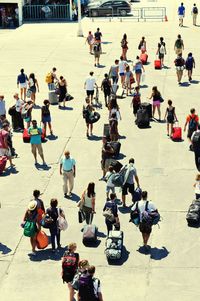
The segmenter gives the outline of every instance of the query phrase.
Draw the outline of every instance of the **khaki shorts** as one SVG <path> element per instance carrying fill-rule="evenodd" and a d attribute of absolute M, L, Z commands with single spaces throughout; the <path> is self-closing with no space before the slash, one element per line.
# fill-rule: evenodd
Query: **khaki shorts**
<path fill-rule="evenodd" d="M 43 155 L 43 151 L 42 146 L 41 144 L 31 144 L 31 147 L 32 153 L 36 154 L 37 149 L 39 154 L 39 155 Z"/>
<path fill-rule="evenodd" d="M 181 54 L 182 52 L 182 48 L 175 48 L 175 51 L 177 55 Z"/>

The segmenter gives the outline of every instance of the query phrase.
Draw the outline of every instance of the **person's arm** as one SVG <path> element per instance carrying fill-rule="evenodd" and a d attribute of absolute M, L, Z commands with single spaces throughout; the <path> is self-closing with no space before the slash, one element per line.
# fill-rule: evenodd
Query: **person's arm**
<path fill-rule="evenodd" d="M 164 121 L 166 118 L 167 114 L 167 110 L 166 108 L 165 116 L 164 117 Z M 174 114 L 175 116 L 175 113 Z"/>
<path fill-rule="evenodd" d="M 103 297 L 101 292 L 98 292 L 98 299 L 99 301 L 103 301 Z"/>
<path fill-rule="evenodd" d="M 35 83 L 38 90 L 39 93 L 39 88 L 38 81 L 36 79 L 36 83 Z"/>
<path fill-rule="evenodd" d="M 19 88 L 19 75 L 17 78 L 17 88 Z"/>
<path fill-rule="evenodd" d="M 193 68 L 195 68 L 195 61 L 193 57 Z"/>
<path fill-rule="evenodd" d="M 184 51 L 184 44 L 182 40 L 182 48 Z"/>
<path fill-rule="evenodd" d="M 188 123 L 188 122 L 187 118 L 184 126 L 184 131 L 186 131 L 186 127 Z"/>
<path fill-rule="evenodd" d="M 62 175 L 62 165 L 64 164 L 60 163 L 60 175 Z"/>
<path fill-rule="evenodd" d="M 96 213 L 95 210 L 95 197 L 92 197 L 92 213 Z"/>
<path fill-rule="evenodd" d="M 139 179 L 137 175 L 136 173 L 135 178 L 138 188 L 139 186 L 140 188 Z"/>
<path fill-rule="evenodd" d="M 41 107 L 41 122 L 43 118 L 43 111 Z"/>
<path fill-rule="evenodd" d="M 73 170 L 74 178 L 76 175 L 76 167 L 77 166 L 73 165 Z"/>
<path fill-rule="evenodd" d="M 153 92 L 149 98 L 150 99 L 152 99 L 153 95 Z"/>
<path fill-rule="evenodd" d="M 174 116 L 176 121 L 178 121 L 175 111 L 175 107 L 174 109 Z"/>
<path fill-rule="evenodd" d="M 7 141 L 7 134 L 4 138 L 4 142 L 6 150 L 7 149 L 9 149 Z"/>

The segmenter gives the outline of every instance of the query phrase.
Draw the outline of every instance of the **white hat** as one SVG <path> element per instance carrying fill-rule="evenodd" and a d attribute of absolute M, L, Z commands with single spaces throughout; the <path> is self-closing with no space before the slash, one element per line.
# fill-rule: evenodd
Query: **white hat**
<path fill-rule="evenodd" d="M 37 201 L 33 200 L 31 201 L 30 201 L 28 206 L 28 210 L 32 211 L 35 210 L 36 206 L 37 208 Z"/>

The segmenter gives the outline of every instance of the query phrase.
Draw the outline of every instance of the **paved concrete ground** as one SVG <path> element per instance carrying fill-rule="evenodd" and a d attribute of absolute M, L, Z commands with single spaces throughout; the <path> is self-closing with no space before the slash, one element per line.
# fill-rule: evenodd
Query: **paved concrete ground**
<path fill-rule="evenodd" d="M 96 275 L 101 278 L 104 300 L 135 300 L 148 301 L 155 300 L 190 301 L 198 298 L 200 293 L 199 280 L 200 257 L 198 256 L 200 247 L 199 230 L 188 228 L 185 219 L 186 211 L 193 197 L 193 184 L 196 173 L 193 154 L 189 152 L 186 134 L 182 143 L 174 143 L 166 136 L 166 124 L 151 122 L 151 129 L 141 130 L 135 126 L 130 104 L 131 97 L 119 101 L 122 116 L 122 120 L 119 125 L 120 133 L 127 138 L 121 140 L 122 146 L 121 151 L 124 155 L 123 164 L 131 157 L 135 158 L 142 189 L 149 190 L 149 196 L 157 205 L 163 218 L 160 228 L 154 227 L 150 242 L 152 250 L 150 255 L 141 254 L 138 250 L 142 243 L 138 229 L 128 223 L 129 214 L 119 207 L 121 226 L 125 234 L 124 243 L 127 251 L 123 263 L 119 266 L 108 266 L 104 253 L 105 237 L 106 229 L 101 211 L 105 200 L 105 184 L 97 180 L 101 176 L 100 163 L 100 154 L 102 129 L 108 115 L 105 107 L 101 112 L 101 120 L 94 126 L 95 141 L 87 140 L 85 136 L 85 126 L 81 111 L 85 96 L 83 88 L 84 79 L 90 70 L 94 70 L 93 59 L 84 43 L 86 39 L 76 38 L 77 24 L 35 24 L 25 25 L 14 31 L 0 31 L 0 92 L 5 94 L 8 108 L 13 102 L 12 95 L 16 90 L 16 76 L 22 66 L 27 73 L 35 72 L 39 82 L 41 92 L 37 96 L 37 103 L 41 105 L 48 92 L 44 80 L 46 74 L 53 66 L 57 67 L 59 75 L 63 74 L 67 79 L 70 93 L 76 98 L 68 104 L 68 109 L 64 111 L 51 107 L 54 132 L 58 136 L 57 140 L 47 142 L 43 145 L 46 160 L 49 165 L 50 170 L 35 170 L 29 144 L 23 144 L 21 134 L 14 134 L 14 144 L 19 155 L 15 162 L 17 171 L 13 174 L 2 176 L 0 180 L 1 209 L 0 214 L 0 250 L 4 250 L 0 256 L 0 295 L 2 301 L 20 301 L 25 299 L 32 301 L 38 298 L 43 301 L 50 300 L 68 300 L 67 286 L 63 285 L 60 277 L 61 265 L 59 254 L 52 256 L 48 249 L 40 252 L 33 262 L 27 255 L 30 251 L 29 240 L 22 236 L 22 230 L 19 226 L 32 192 L 36 188 L 42 191 L 45 205 L 48 206 L 50 198 L 57 197 L 60 205 L 65 211 L 69 224 L 69 229 L 61 235 L 62 246 L 76 240 L 81 258 L 86 258 L 97 267 Z M 110 23 L 103 21 L 99 22 L 83 21 L 83 28 L 85 36 L 90 28 L 93 32 L 100 25 L 103 36 L 105 54 L 100 58 L 104 68 L 94 69 L 99 85 L 104 73 L 108 70 L 114 59 L 120 55 L 120 41 L 123 33 L 127 32 L 129 43 L 128 57 L 133 60 L 136 55 L 138 43 L 142 35 L 146 36 L 150 64 L 146 66 L 146 88 L 141 89 L 143 101 L 150 95 L 152 85 L 157 85 L 166 100 L 170 98 L 173 100 L 181 127 L 189 110 L 193 105 L 199 112 L 199 86 L 200 76 L 199 53 L 200 49 L 199 38 L 199 27 L 193 28 L 190 13 L 190 1 L 185 1 L 188 9 L 188 15 L 185 21 L 187 27 L 179 29 L 177 25 L 176 10 L 179 1 L 167 1 L 169 23 L 152 22 L 140 23 L 127 21 L 123 23 L 116 21 Z M 76 202 L 64 199 L 62 189 L 62 180 L 59 174 L 59 160 L 65 148 L 70 150 L 77 163 L 77 175 L 74 192 L 79 197 L 90 180 L 96 182 L 96 193 L 97 213 L 94 220 L 101 232 L 98 248 L 85 248 L 81 242 L 81 227 L 77 222 L 77 211 Z M 178 87 L 173 63 L 174 57 L 173 44 L 178 33 L 182 34 L 185 44 L 184 57 L 191 49 L 196 59 L 196 68 L 193 76 L 196 83 L 186 86 Z M 164 36 L 167 44 L 166 65 L 170 68 L 155 72 L 153 66 L 157 42 L 160 36 Z M 33 111 L 33 117 L 39 119 L 39 109 Z M 148 5 L 163 5 L 165 2 L 159 1 Z M 166 101 L 162 106 L 162 117 L 166 107 Z M 130 197 L 126 204 L 131 205 Z M 185 75 L 184 82 L 188 81 Z"/>

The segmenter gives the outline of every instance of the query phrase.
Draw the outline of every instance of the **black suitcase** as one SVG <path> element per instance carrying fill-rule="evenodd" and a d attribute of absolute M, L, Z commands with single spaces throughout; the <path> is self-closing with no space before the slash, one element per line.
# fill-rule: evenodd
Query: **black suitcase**
<path fill-rule="evenodd" d="M 141 104 L 141 108 L 146 109 L 149 115 L 149 118 L 152 118 L 152 105 L 150 103 L 146 102 L 142 103 Z"/>
<path fill-rule="evenodd" d="M 108 124 L 104 124 L 103 132 L 103 136 L 107 138 L 110 138 L 110 125 Z"/>
<path fill-rule="evenodd" d="M 110 161 L 110 165 L 113 167 L 114 171 L 118 173 L 121 169 L 123 166 L 119 161 L 113 159 Z"/>
<path fill-rule="evenodd" d="M 121 143 L 117 141 L 115 141 L 117 142 L 113 141 L 109 143 L 112 148 L 113 148 L 114 152 L 113 158 L 118 158 L 120 151 L 121 147 Z"/>
<path fill-rule="evenodd" d="M 97 243 L 97 235 L 98 227 L 97 229 L 96 225 L 92 224 L 88 225 L 86 224 L 83 228 L 83 238 L 82 240 L 84 245 L 93 245 Z"/>
<path fill-rule="evenodd" d="M 146 109 L 140 108 L 137 112 L 137 116 L 136 123 L 139 128 L 148 128 L 150 125 L 150 120 L 148 112 Z"/>
<path fill-rule="evenodd" d="M 186 221 L 187 219 L 188 226 L 199 226 L 200 222 L 200 200 L 194 200 L 192 204 L 190 206 L 188 210 L 188 212 L 186 216 Z"/>

